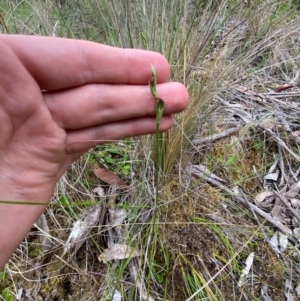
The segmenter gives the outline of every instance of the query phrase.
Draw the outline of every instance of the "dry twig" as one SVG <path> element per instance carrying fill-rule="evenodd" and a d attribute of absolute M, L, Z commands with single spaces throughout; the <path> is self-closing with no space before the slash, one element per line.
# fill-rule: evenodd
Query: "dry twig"
<path fill-rule="evenodd" d="M 238 201 L 245 206 L 249 208 L 259 215 L 264 218 L 269 222 L 281 232 L 285 234 L 291 235 L 292 231 L 281 223 L 281 222 L 276 220 L 269 214 L 265 212 L 253 204 L 249 202 L 241 197 L 237 195 L 230 189 L 221 183 L 217 180 L 213 179 L 212 176 L 208 177 L 203 173 L 199 170 L 192 170 L 192 174 L 202 178 L 210 184 L 217 187 L 223 191 L 224 192 L 232 196 Z"/>

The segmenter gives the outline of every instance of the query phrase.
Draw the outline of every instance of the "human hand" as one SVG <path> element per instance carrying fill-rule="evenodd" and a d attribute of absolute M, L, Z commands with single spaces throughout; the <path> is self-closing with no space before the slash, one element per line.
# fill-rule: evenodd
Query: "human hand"
<path fill-rule="evenodd" d="M 89 149 L 98 144 L 127 137 L 155 133 L 155 105 L 148 86 L 151 75 L 151 64 L 155 67 L 157 74 L 157 93 L 165 102 L 164 116 L 160 128 L 163 132 L 172 126 L 172 114 L 182 111 L 187 105 L 188 95 L 184 86 L 178 83 L 166 83 L 169 76 L 169 66 L 164 57 L 157 53 L 140 50 L 120 49 L 85 41 L 43 37 L 0 35 L 0 171 L 0 200 L 48 203 L 56 183 L 72 162 Z M 31 226 L 43 211 L 46 206 L 0 205 L 0 268 L 29 230 Z M 18 223 L 14 220 L 18 216 Z"/>

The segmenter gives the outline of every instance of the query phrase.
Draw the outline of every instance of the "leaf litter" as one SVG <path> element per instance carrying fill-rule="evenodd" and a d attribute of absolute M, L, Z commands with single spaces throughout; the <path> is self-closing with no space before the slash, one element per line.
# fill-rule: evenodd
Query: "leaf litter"
<path fill-rule="evenodd" d="M 98 257 L 99 261 L 108 262 L 108 261 L 125 259 L 137 257 L 142 255 L 141 251 L 137 249 L 124 244 L 113 244 L 112 246 L 104 250 Z"/>
<path fill-rule="evenodd" d="M 197 147 L 204 148 L 224 139 L 228 139 L 232 135 L 241 136 L 248 128 L 252 128 L 268 139 L 273 151 L 274 161 L 267 172 L 263 175 L 258 175 L 254 166 L 253 173 L 261 189 L 253 196 L 246 194 L 239 188 L 234 188 L 230 182 L 211 171 L 205 166 L 194 165 L 190 166 L 189 173 L 218 188 L 236 201 L 244 205 L 252 214 L 256 214 L 267 221 L 275 231 L 274 236 L 265 235 L 266 241 L 280 260 L 290 245 L 296 247 L 300 241 L 300 182 L 299 171 L 300 167 L 299 144 L 300 115 L 299 104 L 297 99 L 300 95 L 300 90 L 294 85 L 284 84 L 276 86 L 271 92 L 260 93 L 246 86 L 236 86 L 225 96 L 232 99 L 227 101 L 219 96 L 215 97 L 222 105 L 219 110 L 225 109 L 230 115 L 226 117 L 236 121 L 237 126 L 222 131 L 218 134 L 213 134 L 206 137 L 197 138 L 193 141 Z M 299 285 L 290 285 L 287 290 L 286 282 L 292 282 L 286 278 L 284 295 L 286 300 L 294 300 L 294 296 L 298 295 Z M 246 261 L 246 266 L 243 270 L 238 283 L 241 287 L 244 282 L 243 278 L 248 274 L 253 261 L 254 253 L 250 253 Z M 261 287 L 261 298 L 266 301 L 272 300 L 268 294 L 268 286 L 265 282 Z"/>
<path fill-rule="evenodd" d="M 78 220 L 74 222 L 73 227 L 67 240 L 64 246 L 63 256 L 72 248 L 74 247 L 74 252 L 73 254 L 74 256 L 86 240 L 88 236 L 88 235 L 93 227 L 95 227 L 99 221 L 99 218 L 101 210 L 101 206 L 93 206 L 88 209 L 82 213 Z"/>

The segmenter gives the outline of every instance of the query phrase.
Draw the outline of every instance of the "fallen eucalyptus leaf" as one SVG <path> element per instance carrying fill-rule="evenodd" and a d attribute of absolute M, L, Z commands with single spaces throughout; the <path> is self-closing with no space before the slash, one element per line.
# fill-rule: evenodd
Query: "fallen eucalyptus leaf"
<path fill-rule="evenodd" d="M 105 168 L 94 169 L 94 173 L 99 179 L 108 184 L 117 186 L 123 188 L 125 188 L 126 189 L 130 187 L 117 175 L 111 171 Z"/>
<path fill-rule="evenodd" d="M 122 244 L 115 244 L 110 247 L 104 250 L 103 253 L 98 256 L 98 259 L 101 263 L 101 261 L 106 262 L 113 260 L 117 260 L 141 256 L 141 251 L 135 248 Z"/>
<path fill-rule="evenodd" d="M 36 222 L 37 229 L 38 228 L 41 232 L 40 238 L 41 242 L 41 245 L 44 252 L 48 252 L 51 248 L 52 247 L 52 243 L 50 233 L 49 227 L 46 219 L 45 214 L 42 214 Z"/>
<path fill-rule="evenodd" d="M 300 228 L 295 228 L 293 231 L 293 233 L 299 241 L 300 237 Z"/>
<path fill-rule="evenodd" d="M 245 262 L 245 268 L 242 270 L 239 281 L 238 280 L 238 285 L 240 288 L 243 284 L 245 280 L 245 278 L 249 273 L 251 267 L 253 263 L 255 253 L 253 252 L 249 254 Z"/>
<path fill-rule="evenodd" d="M 279 171 L 277 171 L 273 173 L 270 173 L 264 176 L 264 181 L 272 181 L 276 182 L 278 179 L 279 175 Z"/>
<path fill-rule="evenodd" d="M 259 125 L 262 127 L 263 127 L 267 128 L 271 130 L 274 129 L 274 128 L 276 124 L 276 120 L 273 118 L 266 118 L 262 120 L 261 121 Z"/>
<path fill-rule="evenodd" d="M 268 294 L 268 287 L 267 285 L 263 285 L 261 288 L 260 295 L 262 300 L 265 301 L 272 301 L 272 298 L 271 300 Z"/>
<path fill-rule="evenodd" d="M 300 205 L 300 199 L 294 198 L 290 198 L 290 202 L 293 208 L 297 209 Z"/>
<path fill-rule="evenodd" d="M 282 254 L 286 249 L 288 244 L 288 236 L 278 231 L 273 235 L 273 236 L 270 241 L 270 245 L 273 249 L 278 255 Z"/>
<path fill-rule="evenodd" d="M 296 293 L 299 298 L 300 295 L 300 282 L 295 289 Z"/>
<path fill-rule="evenodd" d="M 93 206 L 83 213 L 79 219 L 79 220 L 75 221 L 73 225 L 73 227 L 69 236 L 65 244 L 64 249 L 63 256 L 73 247 L 75 246 L 75 250 L 74 253 L 75 255 L 84 242 L 88 234 L 88 233 L 91 229 L 91 227 L 95 226 L 99 220 L 100 213 L 101 211 L 101 207 L 99 206 Z"/>
<path fill-rule="evenodd" d="M 16 300 L 20 300 L 21 301 L 22 300 L 23 290 L 25 289 L 21 288 L 19 289 L 18 289 L 17 293 L 15 297 L 16 297 Z"/>
<path fill-rule="evenodd" d="M 285 194 L 285 197 L 293 198 L 297 196 L 299 196 L 300 186 L 300 181 L 293 183 L 290 188 Z"/>
<path fill-rule="evenodd" d="M 286 279 L 285 284 L 285 291 L 287 292 L 284 292 L 284 296 L 286 297 L 286 301 L 293 301 L 294 299 L 293 295 L 291 293 L 293 290 L 292 280 L 290 279 Z"/>
<path fill-rule="evenodd" d="M 294 85 L 287 84 L 283 84 L 283 85 L 278 86 L 274 88 L 273 87 L 274 92 L 279 93 L 285 91 L 294 87 Z"/>
<path fill-rule="evenodd" d="M 274 194 L 272 191 L 268 191 L 266 190 L 264 191 L 263 191 L 259 193 L 255 196 L 254 201 L 257 205 L 262 206 L 263 206 L 262 203 L 267 199 L 275 195 Z M 271 199 L 270 202 L 272 201 Z"/>
<path fill-rule="evenodd" d="M 122 301 L 122 296 L 120 292 L 118 290 L 114 289 L 113 290 L 113 295 L 111 300 L 114 301 Z"/>
<path fill-rule="evenodd" d="M 127 211 L 123 208 L 110 208 L 108 209 L 109 213 L 109 221 L 111 226 L 114 227 L 115 227 L 122 224 L 122 223 L 127 217 Z"/>
<path fill-rule="evenodd" d="M 103 188 L 99 186 L 97 187 L 95 187 L 92 191 L 100 197 L 105 197 L 105 192 Z"/>

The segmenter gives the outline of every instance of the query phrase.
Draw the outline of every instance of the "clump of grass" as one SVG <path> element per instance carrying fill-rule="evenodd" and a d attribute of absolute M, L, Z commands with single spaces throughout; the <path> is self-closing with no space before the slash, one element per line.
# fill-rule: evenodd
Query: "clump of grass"
<path fill-rule="evenodd" d="M 214 292 L 207 283 L 204 275 L 199 270 L 195 269 L 193 264 L 183 255 L 181 254 L 178 259 L 178 263 L 180 264 L 184 282 L 186 289 L 186 298 L 189 299 L 189 297 L 193 295 L 196 291 L 205 286 L 205 288 L 194 296 L 191 300 L 206 300 L 206 299 L 214 301 L 224 300 L 221 293 L 217 295 Z M 198 260 L 202 261 L 200 258 Z"/>

